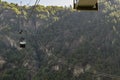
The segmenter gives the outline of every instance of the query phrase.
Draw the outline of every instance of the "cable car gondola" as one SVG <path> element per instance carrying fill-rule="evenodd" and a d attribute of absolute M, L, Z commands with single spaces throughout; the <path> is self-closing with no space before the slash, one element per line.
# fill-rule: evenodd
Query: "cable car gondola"
<path fill-rule="evenodd" d="M 74 9 L 79 10 L 98 10 L 98 0 L 73 0 L 73 4 L 75 5 L 73 5 Z"/>
<path fill-rule="evenodd" d="M 26 46 L 26 42 L 24 38 L 21 38 L 19 43 L 20 47 L 21 48 L 25 48 Z"/>

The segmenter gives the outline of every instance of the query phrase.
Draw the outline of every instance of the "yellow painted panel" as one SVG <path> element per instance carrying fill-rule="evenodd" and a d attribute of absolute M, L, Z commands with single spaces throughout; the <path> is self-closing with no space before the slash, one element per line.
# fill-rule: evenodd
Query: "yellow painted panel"
<path fill-rule="evenodd" d="M 96 4 L 97 2 L 97 0 L 79 0 L 79 1 L 78 5 L 81 6 L 92 6 Z"/>

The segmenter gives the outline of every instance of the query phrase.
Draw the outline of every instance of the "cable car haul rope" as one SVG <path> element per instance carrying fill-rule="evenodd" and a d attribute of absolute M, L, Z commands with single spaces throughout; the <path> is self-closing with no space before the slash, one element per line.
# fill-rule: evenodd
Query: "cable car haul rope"
<path fill-rule="evenodd" d="M 24 30 L 22 29 L 24 29 L 22 25 L 21 26 L 22 22 L 22 15 L 23 17 L 22 12 L 22 8 L 20 9 L 21 13 L 19 16 L 19 33 L 21 36 L 19 42 L 20 48 L 25 48 L 26 46 L 26 42 L 24 36 Z M 38 5 L 40 1 L 41 0 L 36 0 L 34 5 L 33 6 L 31 11 L 29 15 L 28 14 L 28 18 L 30 18 L 32 15 L 37 4 Z M 21 0 L 20 5 L 22 5 L 22 1 Z M 29 19 L 27 20 L 29 21 Z M 29 1 L 29 3 L 30 3 L 30 2 Z M 28 3 L 28 5 L 29 5 L 29 4 Z"/>
<path fill-rule="evenodd" d="M 73 5 L 74 9 L 79 10 L 98 10 L 98 0 L 73 0 Z M 22 20 L 23 14 L 22 16 L 23 11 L 22 13 L 22 6 L 21 8 L 20 11 L 21 9 L 21 14 L 19 16 L 19 28 L 20 26 L 19 34 L 22 35 L 23 35 L 24 31 L 23 29 L 24 29 L 22 25 Z M 32 7 L 30 14 L 28 16 L 28 22 L 29 20 L 29 19 L 32 15 L 37 4 L 38 5 L 40 1 L 41 0 L 36 0 L 34 5 Z M 19 44 L 20 44 L 20 48 L 25 48 L 26 44 L 25 38 L 22 36 L 19 41 L 20 41 Z M 28 5 L 31 3 L 29 2 L 27 5 Z M 22 1 L 19 3 L 22 4 Z M 30 1 L 31 1 L 32 0 L 30 0 Z"/>

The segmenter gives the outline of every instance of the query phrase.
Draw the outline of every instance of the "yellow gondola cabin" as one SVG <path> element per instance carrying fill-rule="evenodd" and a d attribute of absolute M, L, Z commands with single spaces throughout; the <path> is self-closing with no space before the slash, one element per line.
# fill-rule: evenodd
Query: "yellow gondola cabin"
<path fill-rule="evenodd" d="M 98 10 L 98 0 L 73 0 L 74 6 L 73 4 L 74 9 L 79 10 Z"/>

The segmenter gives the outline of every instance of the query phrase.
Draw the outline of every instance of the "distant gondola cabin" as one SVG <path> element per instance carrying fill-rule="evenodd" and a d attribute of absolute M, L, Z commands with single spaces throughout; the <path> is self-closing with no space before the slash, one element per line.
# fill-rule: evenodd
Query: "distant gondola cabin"
<path fill-rule="evenodd" d="M 20 43 L 20 48 L 25 48 L 26 44 L 26 43 L 27 42 L 23 41 L 21 42 Z"/>
<path fill-rule="evenodd" d="M 26 46 L 26 42 L 24 38 L 21 38 L 19 43 L 20 47 L 21 48 L 25 48 Z"/>
<path fill-rule="evenodd" d="M 73 0 L 74 4 L 74 9 L 79 10 L 98 10 L 98 0 Z"/>

